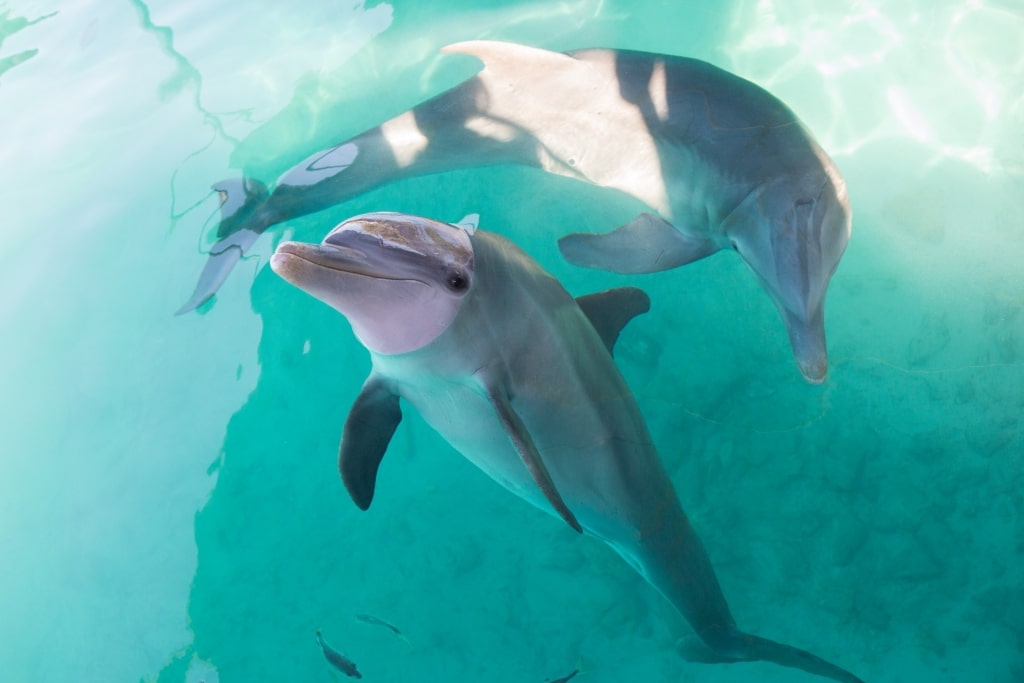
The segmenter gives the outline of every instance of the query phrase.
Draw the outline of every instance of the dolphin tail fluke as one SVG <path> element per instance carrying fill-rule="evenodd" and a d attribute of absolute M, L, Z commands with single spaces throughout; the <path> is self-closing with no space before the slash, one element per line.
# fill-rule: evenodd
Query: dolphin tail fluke
<path fill-rule="evenodd" d="M 226 179 L 213 184 L 210 188 L 219 194 L 221 217 L 217 232 L 218 239 L 223 239 L 240 230 L 246 228 L 253 229 L 249 222 L 255 211 L 267 201 L 269 194 L 267 187 L 260 181 L 250 178 L 241 177 Z M 261 232 L 267 226 L 260 226 L 255 232 Z"/>
<path fill-rule="evenodd" d="M 688 661 L 704 663 L 730 663 L 746 661 L 765 661 L 786 667 L 799 669 L 811 674 L 846 683 L 865 683 L 859 677 L 809 652 L 764 638 L 732 629 L 728 635 L 719 633 L 712 639 L 702 639 L 695 636 L 684 638 L 679 644 L 679 653 Z"/>
<path fill-rule="evenodd" d="M 808 673 L 846 683 L 865 683 L 862 679 L 847 671 L 809 652 L 751 634 L 740 633 L 739 636 L 744 642 L 749 659 L 754 660 L 768 661 L 783 666 L 799 669 Z"/>
<path fill-rule="evenodd" d="M 217 231 L 218 241 L 211 247 L 208 258 L 192 296 L 174 315 L 180 315 L 194 310 L 213 297 L 238 262 L 269 224 L 255 220 L 259 214 L 255 211 L 266 202 L 269 194 L 265 185 L 257 180 L 245 178 L 235 178 L 218 182 L 211 187 L 220 197 L 221 220 Z"/>

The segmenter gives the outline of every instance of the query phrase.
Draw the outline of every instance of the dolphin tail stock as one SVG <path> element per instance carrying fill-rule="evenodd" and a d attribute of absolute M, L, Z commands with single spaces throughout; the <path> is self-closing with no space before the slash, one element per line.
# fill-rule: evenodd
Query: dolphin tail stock
<path fill-rule="evenodd" d="M 256 223 L 253 219 L 260 214 L 256 211 L 265 204 L 269 196 L 266 186 L 259 181 L 248 178 L 233 178 L 218 182 L 211 187 L 220 197 L 220 221 L 217 231 L 218 241 L 211 247 L 208 258 L 192 296 L 174 315 L 180 315 L 194 310 L 213 297 L 238 262 L 267 226 Z"/>
<path fill-rule="evenodd" d="M 862 679 L 848 671 L 809 652 L 798 648 L 734 629 L 731 629 L 724 633 L 720 631 L 711 639 L 686 639 L 682 645 L 683 656 L 688 660 L 706 663 L 724 663 L 744 661 L 766 661 L 782 666 L 801 670 L 811 674 L 846 683 L 865 683 Z"/>
<path fill-rule="evenodd" d="M 865 683 L 849 672 L 809 652 L 742 631 L 737 626 L 705 548 L 680 507 L 674 522 L 659 530 L 647 525 L 652 532 L 648 534 L 641 549 L 632 556 L 650 583 L 668 598 L 689 623 L 700 642 L 698 648 L 688 638 L 681 653 L 688 660 L 709 663 L 725 663 L 749 661 L 765 661 L 846 683 Z"/>

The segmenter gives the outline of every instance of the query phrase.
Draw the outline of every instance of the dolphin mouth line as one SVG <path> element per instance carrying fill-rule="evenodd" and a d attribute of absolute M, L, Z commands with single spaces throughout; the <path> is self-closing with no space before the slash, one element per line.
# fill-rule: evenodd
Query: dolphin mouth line
<path fill-rule="evenodd" d="M 337 272 L 378 280 L 420 282 L 422 284 L 427 284 L 416 278 L 390 276 L 369 270 L 359 259 L 365 259 L 366 255 L 357 249 L 329 244 L 314 245 L 290 241 L 279 244 L 274 256 L 283 255 L 294 257 L 318 267 L 328 269 Z"/>

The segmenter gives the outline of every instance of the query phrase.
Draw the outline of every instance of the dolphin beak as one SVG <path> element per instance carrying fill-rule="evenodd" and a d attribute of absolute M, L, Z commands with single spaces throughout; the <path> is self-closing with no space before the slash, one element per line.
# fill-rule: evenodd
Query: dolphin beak
<path fill-rule="evenodd" d="M 796 362 L 801 373 L 807 382 L 815 385 L 823 383 L 827 376 L 828 368 L 828 360 L 823 319 L 823 312 L 820 308 L 814 311 L 808 320 L 804 320 L 782 309 L 783 316 Z"/>
<path fill-rule="evenodd" d="M 201 274 L 193 295 L 174 315 L 181 315 L 194 310 L 213 297 L 238 262 L 260 235 L 249 229 L 243 229 L 219 241 L 212 247 L 207 261 Z"/>
<path fill-rule="evenodd" d="M 327 272 L 350 274 L 380 280 L 411 280 L 417 278 L 400 274 L 392 260 L 395 254 L 380 250 L 364 251 L 355 247 L 328 242 L 317 244 L 286 241 L 279 244 L 270 261 L 271 268 L 279 275 L 291 283 L 301 288 L 306 279 L 312 277 L 325 277 Z"/>
<path fill-rule="evenodd" d="M 284 276 L 289 269 L 289 264 L 302 262 L 333 271 L 377 277 L 377 273 L 366 272 L 364 262 L 367 258 L 360 250 L 333 245 L 319 245 L 287 241 L 279 244 L 270 261 L 271 268 L 280 275 Z"/>

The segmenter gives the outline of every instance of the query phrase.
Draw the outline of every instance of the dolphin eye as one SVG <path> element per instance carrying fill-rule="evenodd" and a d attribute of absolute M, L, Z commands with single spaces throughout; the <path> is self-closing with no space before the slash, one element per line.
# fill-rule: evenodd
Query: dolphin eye
<path fill-rule="evenodd" d="M 445 280 L 446 285 L 454 292 L 463 292 L 468 288 L 469 282 L 468 277 L 463 272 L 455 270 L 448 273 Z"/>

